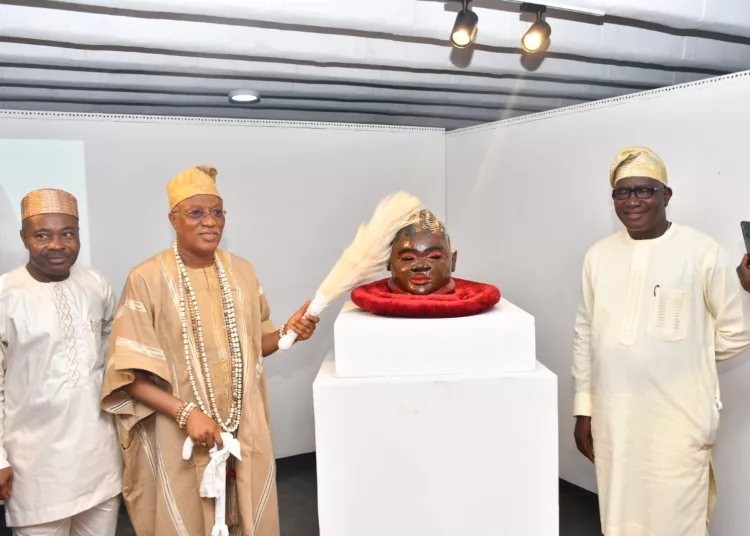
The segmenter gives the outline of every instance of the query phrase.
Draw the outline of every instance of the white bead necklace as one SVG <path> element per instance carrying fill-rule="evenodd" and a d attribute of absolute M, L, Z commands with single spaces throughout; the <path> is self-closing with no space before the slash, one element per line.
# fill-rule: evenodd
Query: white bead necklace
<path fill-rule="evenodd" d="M 218 255 L 214 253 L 214 263 L 219 280 L 225 329 L 230 347 L 232 376 L 231 383 L 231 396 L 226 422 L 221 418 L 216 401 L 203 337 L 203 333 L 196 295 L 175 241 L 173 248 L 177 265 L 179 290 L 180 314 L 187 370 L 195 398 L 202 412 L 212 417 L 226 433 L 234 433 L 239 427 L 242 409 L 243 381 L 242 383 L 243 365 L 242 352 L 237 328 L 234 303 L 229 282 Z M 193 337 L 197 350 L 205 387 L 209 398 L 208 411 L 199 391 L 194 374 L 191 359 L 186 309 L 189 310 L 193 331 Z M 186 290 L 191 302 L 186 308 Z"/>

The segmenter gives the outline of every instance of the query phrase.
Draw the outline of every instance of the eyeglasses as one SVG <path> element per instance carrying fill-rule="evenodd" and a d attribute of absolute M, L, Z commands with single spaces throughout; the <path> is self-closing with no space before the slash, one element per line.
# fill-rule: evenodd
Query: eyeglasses
<path fill-rule="evenodd" d="M 625 200 L 630 198 L 633 193 L 635 194 L 636 198 L 643 199 L 648 199 L 652 197 L 655 191 L 667 189 L 665 185 L 660 187 L 651 187 L 617 188 L 612 191 L 612 198 L 618 200 Z"/>
<path fill-rule="evenodd" d="M 178 212 L 172 212 L 175 214 L 181 214 L 186 216 L 190 218 L 195 221 L 200 221 L 204 219 L 208 214 L 215 219 L 223 219 L 226 215 L 226 210 L 217 208 L 207 212 L 203 210 L 199 209 L 189 211 L 184 213 Z"/>

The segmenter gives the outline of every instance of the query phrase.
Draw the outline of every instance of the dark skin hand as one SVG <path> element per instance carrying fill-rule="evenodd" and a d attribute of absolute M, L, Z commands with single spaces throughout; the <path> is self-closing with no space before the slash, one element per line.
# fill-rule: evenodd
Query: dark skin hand
<path fill-rule="evenodd" d="M 303 306 L 293 315 L 285 325 L 285 331 L 293 331 L 299 335 L 294 343 L 301 341 L 307 340 L 312 336 L 319 321 L 319 317 L 308 315 L 306 317 L 305 313 L 312 300 L 307 300 Z M 276 330 L 275 332 L 263 335 L 261 344 L 262 348 L 263 356 L 266 357 L 277 351 L 279 347 L 280 333 Z"/>
<path fill-rule="evenodd" d="M 635 193 L 631 192 L 630 197 L 624 200 L 614 199 L 614 207 L 618 217 L 634 240 L 644 240 L 658 238 L 666 232 L 668 225 L 666 209 L 672 197 L 673 193 L 670 187 L 654 191 L 652 198 L 645 199 L 638 198 Z M 663 188 L 663 184 L 653 179 L 645 177 L 630 177 L 619 180 L 615 185 L 615 189 L 622 188 L 636 188 L 640 187 Z"/>
<path fill-rule="evenodd" d="M 73 216 L 65 214 L 43 214 L 26 218 L 22 223 L 22 229 L 20 235 L 25 247 L 29 253 L 29 261 L 27 265 L 27 270 L 34 279 L 41 282 L 59 282 L 68 278 L 72 267 L 76 262 L 80 249 L 78 219 Z"/>
<path fill-rule="evenodd" d="M 387 269 L 391 272 L 392 284 L 405 293 L 417 295 L 426 295 L 431 294 L 441 289 L 450 283 L 456 264 L 456 252 L 452 252 L 446 240 L 437 234 L 419 233 L 409 237 L 403 230 L 397 236 L 393 244 L 391 256 Z"/>
<path fill-rule="evenodd" d="M 745 254 L 741 263 L 737 268 L 737 272 L 740 282 L 742 286 L 745 291 L 750 292 L 750 255 Z"/>
<path fill-rule="evenodd" d="M 10 498 L 12 494 L 13 477 L 14 477 L 12 469 L 9 467 L 0 470 L 0 500 L 4 501 Z"/>
<path fill-rule="evenodd" d="M 161 389 L 142 372 L 137 372 L 134 382 L 122 388 L 131 396 L 151 408 L 173 419 L 177 411 L 183 403 L 180 399 Z M 196 446 L 204 446 L 210 448 L 217 444 L 219 448 L 223 448 L 223 443 L 221 439 L 221 428 L 214 420 L 196 408 L 191 413 L 188 419 L 186 431 Z"/>
<path fill-rule="evenodd" d="M 591 431 L 591 417 L 585 416 L 577 416 L 575 425 L 574 436 L 578 450 L 593 463 L 595 462 L 593 441 Z"/>

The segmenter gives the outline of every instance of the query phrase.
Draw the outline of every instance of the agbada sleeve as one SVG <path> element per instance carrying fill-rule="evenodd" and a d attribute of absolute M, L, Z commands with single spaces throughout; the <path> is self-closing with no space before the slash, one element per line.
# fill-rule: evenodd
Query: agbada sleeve
<path fill-rule="evenodd" d="M 716 359 L 721 360 L 730 358 L 750 348 L 750 295 L 742 289 L 736 273 L 736 269 L 732 264 L 726 251 L 718 246 L 705 257 L 703 265 L 703 275 L 704 299 L 708 309 L 714 317 L 715 334 L 714 338 Z"/>
<path fill-rule="evenodd" d="M 107 365 L 103 384 L 102 401 L 102 409 L 119 417 L 123 430 L 128 433 L 140 421 L 153 414 L 155 410 L 132 398 L 121 388 L 134 382 L 136 370 L 149 375 L 159 385 L 166 390 L 171 391 L 171 377 L 166 356 L 162 348 L 154 326 L 154 310 L 151 293 L 146 281 L 142 275 L 135 271 L 130 274 L 119 303 L 109 340 Z"/>
<path fill-rule="evenodd" d="M 591 416 L 592 409 L 591 384 L 591 365 L 592 361 L 591 348 L 591 326 L 593 314 L 594 295 L 591 280 L 591 266 L 590 255 L 586 254 L 582 274 L 582 287 L 581 296 L 574 326 L 574 343 L 573 348 L 572 371 L 575 386 L 574 405 L 574 416 Z"/>

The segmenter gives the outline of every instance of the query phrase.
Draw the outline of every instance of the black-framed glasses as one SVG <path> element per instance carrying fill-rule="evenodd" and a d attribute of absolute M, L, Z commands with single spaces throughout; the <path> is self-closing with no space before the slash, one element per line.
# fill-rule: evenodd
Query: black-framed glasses
<path fill-rule="evenodd" d="M 661 190 L 665 190 L 667 186 L 661 186 L 659 187 L 638 187 L 628 188 L 622 187 L 613 189 L 612 194 L 612 198 L 618 200 L 628 200 L 634 193 L 637 199 L 648 199 L 652 197 L 655 191 Z"/>
<path fill-rule="evenodd" d="M 215 219 L 223 219 L 226 215 L 226 210 L 217 208 L 207 212 L 201 209 L 192 210 L 187 212 L 172 212 L 178 214 L 182 214 L 195 221 L 199 221 L 204 219 L 205 217 L 209 215 Z"/>

